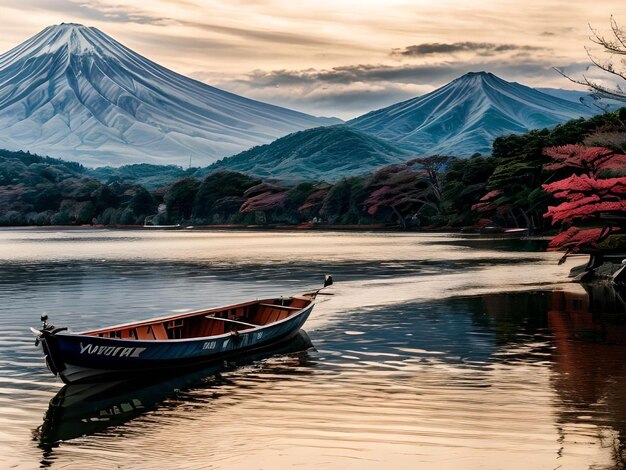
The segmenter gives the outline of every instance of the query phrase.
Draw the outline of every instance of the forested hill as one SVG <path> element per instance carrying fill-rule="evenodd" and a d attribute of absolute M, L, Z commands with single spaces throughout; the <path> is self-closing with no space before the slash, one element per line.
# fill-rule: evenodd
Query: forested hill
<path fill-rule="evenodd" d="M 0 225 L 98 224 L 109 225 L 143 224 L 146 219 L 151 223 L 212 224 L 297 224 L 315 220 L 330 224 L 395 224 L 405 227 L 478 227 L 486 225 L 504 227 L 529 227 L 540 230 L 551 227 L 543 215 L 554 201 L 541 185 L 572 175 L 572 169 L 554 169 L 545 149 L 570 144 L 586 149 L 600 147 L 602 152 L 613 152 L 620 162 L 626 150 L 626 107 L 618 111 L 585 119 L 577 119 L 555 127 L 496 139 L 490 156 L 476 156 L 466 159 L 443 156 L 420 158 L 384 165 L 366 174 L 343 178 L 334 182 L 306 181 L 298 183 L 278 180 L 268 180 L 234 171 L 137 165 L 119 168 L 87 169 L 76 163 L 19 152 L 0 151 Z M 609 177 L 626 176 L 626 168 L 611 167 Z"/>
<path fill-rule="evenodd" d="M 183 169 L 182 167 L 173 165 L 157 165 L 144 163 L 140 164 L 125 165 L 120 167 L 106 167 L 90 168 L 86 170 L 86 174 L 103 182 L 122 182 L 126 181 L 142 185 L 147 189 L 152 190 L 165 186 L 177 180 L 185 177 L 194 175 L 200 169 L 196 168 L 191 168 Z"/>
<path fill-rule="evenodd" d="M 13 152 L 2 150 L 0 154 L 0 225 L 56 225 L 79 224 L 143 224 L 144 218 L 158 210 L 155 198 L 148 191 L 138 184 L 126 182 L 118 182 L 104 183 L 90 176 L 88 170 L 78 163 L 47 157 L 43 157 L 23 152 Z"/>
<path fill-rule="evenodd" d="M 364 174 L 386 165 L 402 162 L 411 158 L 412 153 L 401 149 L 392 144 L 344 125 L 321 127 L 297 132 L 281 138 L 269 144 L 255 147 L 233 156 L 225 158 L 211 165 L 208 170 L 224 169 L 290 181 L 310 181 L 314 180 L 335 181 L 343 177 Z"/>

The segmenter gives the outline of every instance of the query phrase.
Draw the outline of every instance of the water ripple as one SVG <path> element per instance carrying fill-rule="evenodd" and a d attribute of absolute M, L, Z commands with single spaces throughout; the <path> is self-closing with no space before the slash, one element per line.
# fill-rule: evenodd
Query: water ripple
<path fill-rule="evenodd" d="M 538 252 L 531 242 L 483 241 L 446 235 L 392 234 L 229 232 L 0 231 L 0 440 L 0 467 L 117 468 L 381 468 L 549 468 L 613 468 L 623 464 L 621 437 L 626 434 L 626 375 L 619 326 L 593 326 L 606 318 L 584 312 L 558 313 L 555 281 L 563 281 L 567 270 L 554 264 L 559 255 Z M 77 330 L 248 299 L 317 287 L 325 272 L 331 272 L 338 282 L 329 295 L 322 298 L 306 327 L 315 348 L 304 353 L 286 352 L 158 383 L 110 384 L 83 389 L 63 388 L 45 369 L 28 327 L 38 325 L 41 312 L 47 312 L 53 322 Z M 533 292 L 498 294 L 503 290 L 529 290 Z M 601 342 L 586 341 L 600 334 Z"/>

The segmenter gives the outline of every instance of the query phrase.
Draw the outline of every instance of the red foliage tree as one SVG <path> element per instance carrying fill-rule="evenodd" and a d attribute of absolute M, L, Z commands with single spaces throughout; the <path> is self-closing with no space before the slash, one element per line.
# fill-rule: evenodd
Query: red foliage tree
<path fill-rule="evenodd" d="M 429 199 L 431 185 L 426 171 L 413 169 L 408 163 L 390 165 L 385 167 L 373 174 L 366 188 L 372 191 L 363 204 L 368 214 L 373 215 L 384 209 L 390 209 L 397 217 L 400 224 L 405 228 L 407 215 L 414 214 L 425 205 L 434 204 Z"/>
<path fill-rule="evenodd" d="M 309 195 L 302 205 L 298 206 L 298 213 L 310 215 L 321 208 L 324 200 L 329 191 L 330 187 L 315 191 Z"/>
<path fill-rule="evenodd" d="M 548 148 L 544 149 L 544 154 L 551 157 L 555 162 L 546 166 L 545 169 L 550 170 L 558 170 L 564 168 L 580 169 L 586 172 L 591 176 L 596 176 L 601 170 L 616 170 L 626 167 L 626 155 L 618 154 L 613 150 L 601 147 L 588 147 L 581 145 L 567 145 L 563 146 Z"/>
<path fill-rule="evenodd" d="M 495 211 L 497 208 L 495 202 L 499 197 L 503 194 L 501 190 L 492 190 L 482 197 L 479 202 L 471 206 L 471 211 L 482 212 L 486 212 Z"/>
<path fill-rule="evenodd" d="M 620 170 L 626 168 L 626 156 L 602 147 L 585 147 L 578 144 L 544 149 L 544 153 L 555 161 L 545 168 L 552 170 L 559 170 L 567 168 L 586 172 L 581 175 L 574 174 L 564 179 L 548 184 L 541 185 L 543 189 L 562 202 L 556 206 L 550 206 L 544 217 L 551 218 L 553 224 L 590 223 L 603 226 L 584 229 L 571 227 L 557 236 L 550 242 L 549 249 L 554 250 L 579 251 L 591 248 L 597 248 L 598 244 L 610 235 L 622 231 L 626 217 L 626 177 L 619 177 L 599 179 L 598 174 L 604 170 Z"/>
<path fill-rule="evenodd" d="M 259 211 L 269 211 L 283 208 L 283 204 L 287 198 L 287 192 L 277 193 L 266 192 L 247 199 L 240 208 L 240 212 L 243 213 Z"/>
<path fill-rule="evenodd" d="M 543 189 L 550 193 L 557 199 L 565 200 L 559 206 L 550 206 L 544 217 L 551 217 L 553 222 L 571 223 L 578 219 L 592 218 L 601 216 L 605 218 L 626 213 L 626 177 L 617 178 L 597 179 L 584 175 L 573 175 L 568 178 L 549 184 L 543 185 Z"/>
<path fill-rule="evenodd" d="M 240 209 L 240 213 L 245 213 L 259 211 L 270 211 L 282 209 L 287 197 L 287 189 L 280 186 L 268 183 L 261 183 L 250 188 L 244 192 L 244 197 L 246 200 L 242 205 Z"/>
<path fill-rule="evenodd" d="M 558 250 L 577 251 L 582 246 L 586 246 L 593 247 L 597 246 L 598 240 L 602 240 L 612 233 L 617 230 L 610 227 L 601 228 L 581 229 L 574 227 L 570 227 L 570 228 L 559 234 L 552 239 L 549 244 L 549 250 Z"/>

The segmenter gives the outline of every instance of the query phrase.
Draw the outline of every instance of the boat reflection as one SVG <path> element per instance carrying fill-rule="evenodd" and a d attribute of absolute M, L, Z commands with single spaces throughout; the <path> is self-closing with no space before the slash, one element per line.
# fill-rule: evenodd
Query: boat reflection
<path fill-rule="evenodd" d="M 230 382 L 220 374 L 276 355 L 292 355 L 298 352 L 298 366 L 307 361 L 307 350 L 313 347 L 309 337 L 302 329 L 294 338 L 269 348 L 245 355 L 188 373 L 152 380 L 143 379 L 89 384 L 72 384 L 64 386 L 52 399 L 45 414 L 43 424 L 34 431 L 34 437 L 42 448 L 47 451 L 61 442 L 103 431 L 110 427 L 120 425 L 149 411 L 157 409 L 168 399 L 174 399 L 184 391 L 196 388 L 218 387 Z"/>

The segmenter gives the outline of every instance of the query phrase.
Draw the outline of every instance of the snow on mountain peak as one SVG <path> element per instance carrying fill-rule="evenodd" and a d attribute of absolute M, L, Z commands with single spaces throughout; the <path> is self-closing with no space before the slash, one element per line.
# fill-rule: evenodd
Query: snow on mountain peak
<path fill-rule="evenodd" d="M 458 80 L 477 79 L 475 78 L 483 79 L 487 78 L 496 77 L 495 75 L 489 72 L 485 71 L 480 71 L 476 72 L 468 72 L 454 80 Z"/>
<path fill-rule="evenodd" d="M 48 45 L 50 50 L 56 50 L 66 45 L 70 53 L 77 54 L 91 53 L 96 51 L 96 48 L 93 42 L 90 38 L 89 30 L 83 26 L 79 26 L 62 24 L 60 28 L 55 28 L 55 30 L 59 32 L 52 38 L 52 42 Z"/>
<path fill-rule="evenodd" d="M 88 165 L 116 165 L 141 162 L 180 164 L 192 157 L 195 164 L 206 164 L 256 145 L 267 143 L 291 132 L 336 122 L 238 96 L 181 75 L 157 64 L 126 47 L 96 28 L 69 23 L 49 27 L 0 56 L 0 147 L 12 150 L 26 150 L 75 160 Z"/>
<path fill-rule="evenodd" d="M 493 141 L 498 136 L 525 132 L 531 129 L 550 127 L 568 120 L 592 115 L 592 110 L 580 104 L 556 98 L 518 83 L 506 81 L 489 72 L 469 72 L 430 93 L 368 113 L 349 122 L 354 127 L 395 143 L 406 149 L 422 154 L 446 154 L 469 156 L 476 152 L 490 154 Z"/>
<path fill-rule="evenodd" d="M 9 55 L 13 52 L 19 52 L 18 57 L 34 57 L 46 54 L 53 54 L 64 50 L 71 55 L 83 55 L 87 54 L 112 55 L 111 45 L 117 43 L 112 39 L 104 34 L 96 28 L 90 27 L 75 23 L 62 23 L 58 25 L 53 25 L 46 28 L 38 34 L 7 53 L 4 55 Z"/>
<path fill-rule="evenodd" d="M 499 86 L 504 85 L 508 83 L 495 75 L 489 72 L 483 71 L 477 72 L 469 72 L 457 78 L 450 83 L 463 86 Z"/>

